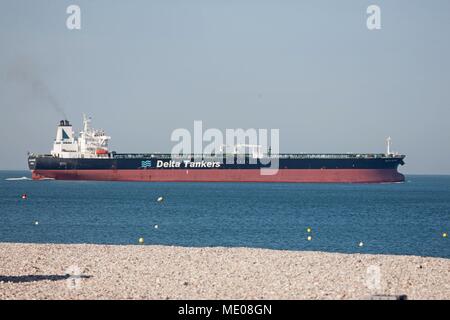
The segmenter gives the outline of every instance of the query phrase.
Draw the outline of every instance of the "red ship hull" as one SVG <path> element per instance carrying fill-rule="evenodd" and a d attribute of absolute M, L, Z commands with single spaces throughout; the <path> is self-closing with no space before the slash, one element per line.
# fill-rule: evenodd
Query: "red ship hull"
<path fill-rule="evenodd" d="M 260 169 L 229 169 L 225 170 L 221 169 L 195 170 L 165 169 L 166 170 L 149 169 L 145 170 L 32 170 L 32 179 L 37 180 L 48 178 L 59 180 L 83 180 L 106 181 L 135 181 L 158 182 L 284 182 L 307 183 L 386 183 L 403 182 L 406 178 L 395 169 L 280 169 L 276 175 L 261 175 Z"/>

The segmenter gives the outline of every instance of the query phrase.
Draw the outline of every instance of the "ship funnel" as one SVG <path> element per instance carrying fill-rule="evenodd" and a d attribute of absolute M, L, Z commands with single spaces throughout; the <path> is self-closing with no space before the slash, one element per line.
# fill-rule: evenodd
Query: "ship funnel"
<path fill-rule="evenodd" d="M 51 154 L 55 156 L 62 156 L 63 153 L 68 152 L 74 153 L 78 151 L 78 146 L 75 139 L 73 128 L 68 120 L 61 120 L 57 129 L 56 136 Z"/>
<path fill-rule="evenodd" d="M 70 140 L 74 138 L 74 133 L 72 127 L 69 122 L 68 120 L 61 120 L 59 125 L 57 129 L 56 137 L 56 141 L 64 142 L 68 142 L 68 140 Z"/>
<path fill-rule="evenodd" d="M 61 120 L 59 126 L 71 126 L 69 121 L 67 120 Z"/>

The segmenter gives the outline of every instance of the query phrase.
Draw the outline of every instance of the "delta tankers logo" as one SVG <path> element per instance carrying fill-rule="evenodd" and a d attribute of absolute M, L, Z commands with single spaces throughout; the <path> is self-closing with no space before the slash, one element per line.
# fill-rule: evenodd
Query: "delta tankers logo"
<path fill-rule="evenodd" d="M 141 161 L 141 167 L 144 168 L 149 168 L 153 165 L 152 164 L 151 160 L 144 160 L 146 161 Z"/>
<path fill-rule="evenodd" d="M 170 161 L 157 160 L 155 168 L 211 168 L 217 168 L 221 167 L 221 163 L 219 162 L 203 161 L 205 160 L 199 161 L 193 161 L 189 160 L 177 161 L 170 160 Z M 150 160 L 144 160 L 142 161 L 141 162 L 141 168 L 151 168 L 152 166 L 152 161 Z"/>

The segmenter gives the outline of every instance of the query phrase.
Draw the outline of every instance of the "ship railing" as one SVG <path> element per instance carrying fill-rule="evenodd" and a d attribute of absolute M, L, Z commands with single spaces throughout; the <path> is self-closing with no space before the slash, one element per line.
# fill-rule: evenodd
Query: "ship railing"
<path fill-rule="evenodd" d="M 384 158 L 401 159 L 405 157 L 404 155 L 394 154 L 359 154 L 355 153 L 333 154 L 303 153 L 295 154 L 286 153 L 282 154 L 263 155 L 263 158 L 282 159 L 380 159 Z M 156 158 L 161 159 L 187 159 L 191 158 L 202 159 L 221 159 L 229 157 L 244 156 L 244 157 L 253 158 L 253 154 L 224 154 L 216 155 L 194 154 L 188 156 L 184 155 L 174 155 L 166 153 L 153 153 L 149 154 L 141 153 L 133 153 L 125 154 L 111 153 L 110 157 L 101 157 L 104 159 L 112 158 L 117 159 L 139 159 L 143 158 L 152 159 Z M 50 154 L 39 154 L 29 153 L 29 157 L 42 158 L 54 157 Z"/>
<path fill-rule="evenodd" d="M 313 153 L 315 154 L 286 154 L 272 155 L 272 157 L 277 158 L 277 157 L 281 159 L 347 159 L 370 158 L 382 158 L 386 156 L 383 154 L 317 154 Z"/>
<path fill-rule="evenodd" d="M 381 153 L 377 154 L 373 153 L 369 154 L 346 153 L 342 154 L 329 154 L 307 153 L 301 153 L 299 154 L 273 154 L 269 156 L 267 155 L 263 156 L 263 158 L 286 159 L 370 159 L 393 158 L 403 158 L 403 155 L 391 154 L 387 155 Z M 159 159 L 185 159 L 189 158 L 208 159 L 242 156 L 251 158 L 254 154 L 232 154 L 208 155 L 202 154 L 180 155 L 175 155 L 164 153 L 140 154 L 119 154 L 115 153 L 112 158 L 121 159 L 158 158 Z"/>
<path fill-rule="evenodd" d="M 333 154 L 321 154 L 313 153 L 311 154 L 284 154 L 272 155 L 271 158 L 288 159 L 361 159 L 394 158 L 401 158 L 405 156 L 400 155 L 373 154 L 359 154 L 355 153 Z"/>

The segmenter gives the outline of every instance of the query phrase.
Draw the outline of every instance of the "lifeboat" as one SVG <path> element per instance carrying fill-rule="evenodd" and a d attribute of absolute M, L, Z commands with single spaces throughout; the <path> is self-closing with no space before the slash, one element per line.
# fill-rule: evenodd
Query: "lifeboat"
<path fill-rule="evenodd" d="M 96 150 L 96 155 L 107 155 L 108 153 L 108 151 L 104 149 L 99 148 L 97 149 Z"/>

